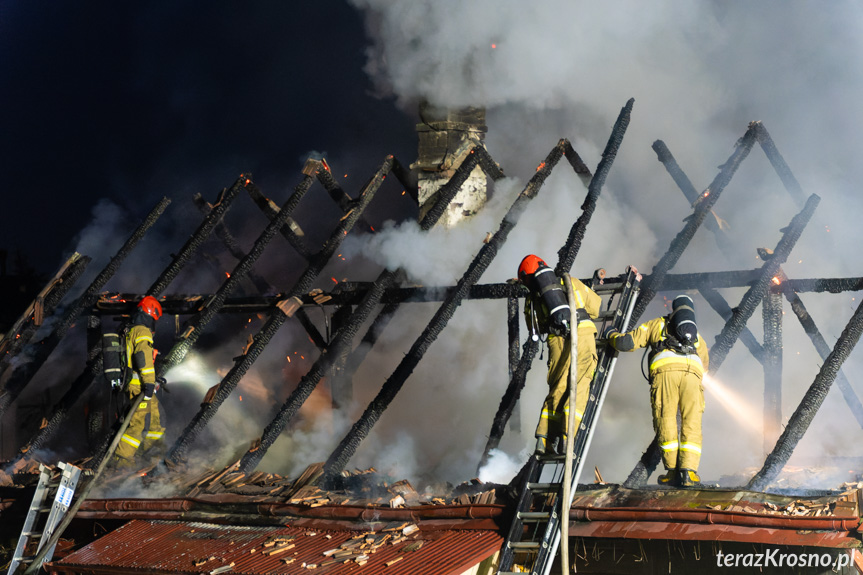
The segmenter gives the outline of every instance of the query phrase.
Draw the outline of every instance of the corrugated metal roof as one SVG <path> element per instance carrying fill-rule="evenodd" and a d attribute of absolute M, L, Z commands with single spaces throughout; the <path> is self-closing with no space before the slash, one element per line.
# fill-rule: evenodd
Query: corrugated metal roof
<path fill-rule="evenodd" d="M 319 566 L 315 571 L 334 575 L 346 573 L 368 575 L 414 575 L 419 574 L 458 575 L 498 551 L 503 540 L 497 532 L 486 530 L 422 530 L 404 541 L 394 544 L 386 543 L 369 556 L 368 562 L 362 567 L 353 561 L 326 565 L 325 569 L 319 565 L 329 559 L 324 552 L 335 548 L 363 532 L 346 530 L 330 531 L 291 527 L 262 527 L 228 526 L 203 523 L 134 520 L 53 564 L 51 570 L 60 573 L 98 572 L 103 573 L 174 573 L 193 574 L 208 573 L 220 567 L 234 563 L 228 574 L 307 574 L 311 571 L 303 565 L 313 564 Z M 274 536 L 294 536 L 295 547 L 279 555 L 267 556 L 262 553 L 263 543 Z M 423 546 L 414 551 L 406 551 L 405 547 L 415 540 L 423 540 Z M 385 564 L 400 557 L 399 561 L 389 566 Z M 195 562 L 210 559 L 196 567 Z M 289 564 L 285 562 L 286 557 L 294 560 Z"/>

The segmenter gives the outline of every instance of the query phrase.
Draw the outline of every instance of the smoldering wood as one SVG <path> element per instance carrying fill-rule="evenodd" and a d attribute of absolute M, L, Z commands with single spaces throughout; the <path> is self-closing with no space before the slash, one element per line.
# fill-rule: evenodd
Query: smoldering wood
<path fill-rule="evenodd" d="M 327 484 L 342 470 L 353 455 L 359 445 L 398 393 L 430 345 L 435 341 L 467 294 L 470 286 L 475 284 L 496 255 L 497 251 L 519 219 L 527 203 L 534 198 L 553 168 L 563 155 L 564 141 L 560 141 L 547 157 L 543 166 L 534 175 L 512 205 L 497 231 L 481 249 L 457 284 L 456 288 L 444 301 L 426 327 L 359 419 L 325 462 L 322 483 Z"/>
<path fill-rule="evenodd" d="M 327 353 L 331 358 L 331 364 L 328 369 L 328 378 L 330 386 L 332 409 L 338 409 L 349 406 L 353 398 L 353 391 L 350 379 L 345 372 L 346 363 L 350 352 L 350 345 L 337 346 L 329 345 Z M 335 311 L 332 316 L 332 334 L 328 339 L 328 343 L 332 344 L 335 338 L 348 327 L 352 311 L 351 306 L 342 306 Z M 350 337 L 351 341 L 355 332 Z"/>
<path fill-rule="evenodd" d="M 590 180 L 587 195 L 581 207 L 582 213 L 570 230 L 567 240 L 558 252 L 558 262 L 555 268 L 555 272 L 559 277 L 569 273 L 579 250 L 588 224 L 595 210 L 596 204 L 605 181 L 619 149 L 630 121 L 631 113 L 635 101 L 631 98 L 621 110 L 613 127 L 595 174 Z M 567 140 L 564 152 L 573 168 L 582 180 L 589 177 L 590 172 Z"/>
<path fill-rule="evenodd" d="M 795 215 L 773 252 L 773 256 L 768 259 L 762 267 L 758 280 L 749 288 L 738 306 L 734 310 L 734 315 L 725 325 L 717 337 L 716 341 L 711 349 L 710 366 L 711 372 L 715 372 L 722 363 L 736 340 L 741 330 L 766 292 L 769 284 L 787 258 L 806 226 L 819 203 L 821 198 L 814 194 L 808 199 L 802 211 Z"/>
<path fill-rule="evenodd" d="M 284 225 L 287 219 L 298 205 L 314 181 L 312 177 L 306 175 L 282 206 L 277 217 L 271 221 L 258 237 L 246 255 L 238 263 L 214 295 L 206 301 L 199 311 L 185 322 L 181 335 L 168 353 L 156 364 L 157 376 L 162 376 L 169 369 L 183 360 L 228 297 L 246 276 L 270 242 Z M 245 187 L 255 187 L 249 181 Z"/>
<path fill-rule="evenodd" d="M 247 189 L 251 179 L 251 174 L 241 174 L 232 186 L 220 193 L 212 209 L 173 258 L 171 263 L 167 266 L 145 293 L 145 295 L 156 296 L 162 293 L 181 271 L 192 256 L 209 236 L 213 229 L 223 217 L 234 200 L 242 189 Z"/>
<path fill-rule="evenodd" d="M 693 214 L 688 218 L 684 227 L 672 241 L 668 249 L 653 269 L 650 275 L 645 277 L 629 325 L 626 329 L 632 329 L 638 323 L 641 316 L 657 292 L 657 286 L 662 284 L 665 276 L 668 272 L 677 262 L 689 244 L 695 233 L 716 202 L 743 160 L 747 157 L 755 141 L 754 130 L 750 127 L 737 144 L 735 150 L 727 161 L 721 166 L 720 171 L 711 184 L 699 197 L 695 203 Z"/>
<path fill-rule="evenodd" d="M 230 253 L 236 260 L 241 261 L 245 256 L 245 252 L 242 247 L 227 227 L 223 219 L 216 226 L 214 230 L 215 235 L 220 239 Z M 264 294 L 273 293 L 277 291 L 268 281 L 253 270 L 249 270 L 247 276 L 254 286 L 257 291 Z M 193 195 L 193 202 L 205 217 L 212 208 L 200 193 Z"/>
<path fill-rule="evenodd" d="M 782 296 L 774 287 L 769 287 L 762 301 L 762 312 L 764 336 L 764 360 L 763 365 L 765 386 L 764 391 L 763 420 L 764 430 L 764 446 L 765 452 L 769 452 L 780 435 L 782 419 Z"/>
<path fill-rule="evenodd" d="M 281 234 L 298 253 L 307 260 L 313 257 L 313 252 L 306 243 L 303 231 L 293 218 L 288 217 L 284 225 L 278 230 Z M 277 218 L 279 213 L 279 207 L 273 202 L 262 194 L 258 187 L 248 189 L 249 195 L 266 217 L 271 221 Z"/>
<path fill-rule="evenodd" d="M 361 326 L 379 304 L 382 296 L 390 286 L 404 278 L 404 270 L 398 269 L 394 271 L 386 270 L 381 272 L 349 318 L 338 332 L 332 343 L 303 377 L 264 430 L 261 437 L 243 457 L 240 464 L 242 470 L 247 471 L 254 469 L 290 422 L 326 373 L 334 366 L 339 359 L 349 353 L 353 339 Z M 430 210 L 420 224 L 421 230 L 426 231 L 435 226 L 476 164 L 465 160 L 452 179 L 439 190 L 437 203 L 441 208 Z M 358 348 L 346 358 L 344 375 L 347 380 L 359 366 L 394 313 L 398 304 L 391 304 L 383 309 L 374 320 Z"/>
<path fill-rule="evenodd" d="M 656 292 L 665 292 L 735 288 L 748 288 L 757 280 L 759 269 L 734 271 L 679 274 L 668 274 Z M 810 278 L 785 280 L 789 289 L 801 293 L 838 293 L 863 291 L 863 277 L 847 278 Z M 442 301 L 453 288 L 445 286 L 429 287 L 394 287 L 387 289 L 380 303 L 397 307 L 400 303 Z M 271 296 L 247 296 L 228 298 L 219 313 L 267 313 L 275 303 L 284 299 L 286 294 L 281 293 Z M 100 298 L 94 305 L 94 314 L 115 316 L 128 315 L 133 312 L 140 295 L 129 293 L 114 293 Z M 172 294 L 160 299 L 165 315 L 193 315 L 212 294 Z M 475 300 L 517 298 L 523 297 L 528 293 L 524 287 L 504 283 L 472 285 L 466 299 Z M 321 305 L 328 306 L 359 305 L 372 282 L 340 282 L 333 291 L 326 292 L 332 299 Z M 312 297 L 301 293 L 300 298 L 304 306 L 317 306 Z M 591 278 L 582 278 L 582 282 L 589 282 Z M 615 280 L 606 278 L 605 284 Z"/>
<path fill-rule="evenodd" d="M 417 170 L 412 170 L 406 167 L 394 157 L 393 162 L 392 173 L 404 187 L 407 194 L 418 204 L 418 177 Z"/>
<path fill-rule="evenodd" d="M 64 310 L 63 314 L 53 325 L 52 331 L 37 343 L 32 344 L 32 360 L 12 372 L 6 384 L 6 392 L 0 398 L 0 420 L 9 406 L 39 370 L 82 313 L 92 308 L 98 298 L 98 294 L 150 228 L 158 219 L 170 203 L 170 199 L 162 198 L 133 232 L 84 292 Z M 96 352 L 101 350 L 101 344 L 97 350 L 88 350 L 89 355 L 96 354 L 99 358 L 87 364 L 94 366 L 96 370 L 101 370 L 101 356 Z M 85 367 L 85 373 L 98 373 Z"/>
<path fill-rule="evenodd" d="M 513 297 L 507 297 L 507 321 L 508 349 L 507 353 L 508 359 L 508 376 L 511 381 L 520 359 L 520 343 L 519 326 L 520 324 L 518 299 Z M 509 417 L 510 430 L 516 433 L 520 433 L 521 429 L 521 421 L 520 412 L 516 409 L 514 404 L 512 412 Z"/>
<path fill-rule="evenodd" d="M 842 364 L 854 348 L 863 330 L 863 303 L 861 303 L 846 326 L 813 382 L 790 418 L 782 434 L 762 467 L 749 482 L 746 488 L 755 491 L 764 491 L 779 474 L 808 428 L 823 402 Z"/>
<path fill-rule="evenodd" d="M 269 318 L 254 337 L 252 343 L 242 356 L 236 359 L 234 365 L 221 381 L 211 402 L 204 404 L 188 424 L 167 453 L 165 461 L 175 464 L 182 460 L 189 446 L 233 391 L 241 379 L 287 319 L 284 312 L 276 305 L 272 310 Z M 303 274 L 288 293 L 286 299 L 308 293 L 320 273 L 327 264 L 346 236 L 356 223 L 380 187 L 391 167 L 392 156 L 388 156 L 379 170 L 359 196 L 359 200 L 347 216 L 341 220 L 321 249 L 312 259 Z"/>

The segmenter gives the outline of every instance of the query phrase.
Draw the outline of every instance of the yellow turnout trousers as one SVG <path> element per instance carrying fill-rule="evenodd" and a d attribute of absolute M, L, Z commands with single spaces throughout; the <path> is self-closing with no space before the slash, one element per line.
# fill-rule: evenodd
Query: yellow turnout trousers
<path fill-rule="evenodd" d="M 549 352 L 547 382 L 549 386 L 549 392 L 544 402 L 535 435 L 537 437 L 553 437 L 559 434 L 565 440 L 569 415 L 569 373 L 571 361 L 569 339 L 549 334 L 548 343 Z M 588 329 L 577 329 L 576 401 L 575 424 L 579 425 L 582 419 L 589 395 L 589 391 L 597 363 L 595 332 L 592 322 Z"/>
<path fill-rule="evenodd" d="M 129 425 L 122 437 L 114 455 L 123 459 L 132 460 L 139 448 L 145 451 L 152 447 L 162 445 L 164 430 L 160 423 L 159 406 L 156 394 L 148 401 L 142 399 L 132 417 Z M 128 385 L 130 399 L 134 400 L 140 392 L 140 385 Z"/>
<path fill-rule="evenodd" d="M 663 462 L 666 469 L 686 469 L 697 471 L 701 456 L 702 434 L 702 417 L 705 405 L 703 388 L 700 375 L 685 371 L 664 371 L 652 375 L 650 391 L 654 427 L 662 454 Z M 681 423 L 679 435 L 677 416 L 679 410 L 681 418 Z"/>

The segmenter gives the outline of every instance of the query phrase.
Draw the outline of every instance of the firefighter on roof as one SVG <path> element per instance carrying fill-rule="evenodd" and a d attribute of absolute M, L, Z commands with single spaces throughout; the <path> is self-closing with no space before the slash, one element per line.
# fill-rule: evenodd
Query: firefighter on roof
<path fill-rule="evenodd" d="M 571 315 L 563 282 L 543 260 L 535 255 L 527 255 L 518 267 L 518 279 L 531 290 L 525 302 L 525 316 L 531 335 L 548 334 L 547 343 L 549 351 L 547 380 L 550 390 L 544 402 L 535 434 L 537 441 L 536 454 L 562 452 L 566 439 L 566 427 L 569 417 L 569 374 L 571 359 L 570 347 L 568 343 L 569 325 Z M 591 318 L 596 318 L 600 311 L 601 297 L 579 280 L 566 275 L 572 284 L 577 308 L 577 363 L 575 421 L 579 425 L 588 400 L 589 388 L 597 363 L 596 342 L 596 327 Z"/>
<path fill-rule="evenodd" d="M 155 393 L 159 387 L 156 380 L 154 361 L 156 353 L 153 340 L 156 322 L 162 315 L 161 304 L 153 296 L 146 296 L 139 302 L 136 313 L 132 319 L 132 326 L 126 335 L 126 352 L 127 364 L 131 372 L 131 379 L 128 384 L 127 389 L 130 399 L 134 401 L 143 390 L 143 397 L 118 445 L 115 455 L 115 464 L 119 467 L 129 467 L 137 453 L 142 453 L 154 447 L 161 449 L 164 430 L 160 423 L 159 406 Z"/>
<path fill-rule="evenodd" d="M 702 417 L 705 405 L 702 378 L 710 366 L 707 345 L 698 333 L 695 321 L 694 304 L 690 296 L 680 295 L 673 300 L 671 314 L 650 320 L 624 335 L 610 328 L 605 334 L 609 344 L 618 351 L 630 351 L 650 345 L 649 364 L 650 396 L 653 415 L 653 423 L 666 472 L 657 479 L 660 485 L 691 487 L 701 482 L 697 473 L 702 449 Z M 681 426 L 678 434 L 678 412 L 681 418 Z"/>

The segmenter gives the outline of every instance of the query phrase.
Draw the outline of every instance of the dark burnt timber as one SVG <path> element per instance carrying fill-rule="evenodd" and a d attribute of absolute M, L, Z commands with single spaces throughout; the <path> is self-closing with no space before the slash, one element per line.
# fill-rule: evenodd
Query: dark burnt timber
<path fill-rule="evenodd" d="M 757 280 L 759 269 L 734 271 L 681 274 L 668 274 L 656 292 L 718 289 L 740 287 L 749 287 Z M 863 276 L 853 278 L 788 279 L 786 284 L 789 289 L 801 293 L 837 293 L 863 291 Z M 391 288 L 384 293 L 381 303 L 396 309 L 400 303 L 442 301 L 454 288 L 450 286 Z M 243 314 L 268 312 L 276 302 L 284 300 L 285 294 L 278 294 L 271 296 L 249 296 L 228 298 L 219 313 L 232 313 Z M 101 315 L 128 315 L 133 312 L 140 295 L 129 293 L 116 293 L 101 298 L 96 302 L 94 313 Z M 177 294 L 162 297 L 161 301 L 165 315 L 193 315 L 211 295 L 205 294 L 184 295 Z M 466 299 L 505 299 L 511 297 L 522 298 L 528 293 L 524 287 L 504 283 L 472 285 Z M 340 282 L 333 291 L 326 293 L 333 298 L 322 305 L 329 306 L 358 305 L 372 282 Z M 311 295 L 303 294 L 298 296 L 304 306 L 317 306 Z M 589 282 L 591 278 L 585 278 L 582 282 Z M 605 284 L 614 279 L 606 278 Z"/>
<path fill-rule="evenodd" d="M 676 160 L 664 142 L 660 140 L 656 140 L 652 145 L 657 157 L 689 202 L 694 205 L 697 202 L 699 195 L 691 181 L 678 164 Z M 716 241 L 721 250 L 725 250 L 728 246 L 727 238 L 724 233 L 719 233 L 722 231 L 717 219 L 715 218 L 707 218 L 705 224 L 708 229 L 716 234 Z"/>
<path fill-rule="evenodd" d="M 358 350 L 363 350 L 361 358 L 353 354 L 347 356 L 356 333 L 378 305 L 386 290 L 403 276 L 403 270 L 383 270 L 349 318 L 338 332 L 328 348 L 323 352 L 286 400 L 272 420 L 265 428 L 260 438 L 241 459 L 240 470 L 248 473 L 256 467 L 302 406 L 323 377 L 336 366 L 341 358 L 345 358 L 344 374 L 349 377 L 359 365 L 370 347 L 361 343 Z M 447 206 L 453 199 L 475 166 L 477 155 L 472 153 L 473 163 L 467 160 L 459 167 L 451 180 L 440 189 L 437 203 L 441 205 L 441 209 L 431 209 L 420 224 L 421 230 L 428 231 L 440 220 Z M 373 344 L 382 330 L 380 322 L 388 322 L 395 310 L 386 308 L 378 314 L 363 342 Z M 374 341 L 366 342 L 366 338 L 374 337 Z"/>
<path fill-rule="evenodd" d="M 230 188 L 221 192 L 210 212 L 201 223 L 198 228 L 189 238 L 165 269 L 145 293 L 147 295 L 158 297 L 177 276 L 193 255 L 221 220 L 240 190 L 246 188 L 251 182 L 251 174 L 241 174 Z"/>
<path fill-rule="evenodd" d="M 588 224 L 594 212 L 599 195 L 621 144 L 630 120 L 634 99 L 630 99 L 622 109 L 615 123 L 597 168 L 596 174 L 591 178 L 588 187 L 588 193 L 581 207 L 582 213 L 573 226 L 565 243 L 558 252 L 558 262 L 555 268 L 555 273 L 560 276 L 569 273 L 582 242 Z M 565 152 L 567 158 L 576 172 L 583 181 L 590 176 L 590 172 L 567 141 Z"/>
<path fill-rule="evenodd" d="M 53 314 L 56 308 L 68 292 L 75 284 L 91 261 L 87 256 L 82 257 L 79 253 L 75 252 L 62 266 L 36 297 L 19 319 L 10 329 L 0 342 L 0 354 L 2 358 L 0 362 L 0 376 L 9 367 L 10 363 L 33 337 L 44 322 L 45 317 Z"/>
<path fill-rule="evenodd" d="M 455 290 L 447 297 L 426 327 L 362 415 L 325 463 L 320 484 L 329 484 L 346 465 L 362 441 L 400 390 L 419 362 L 427 349 L 445 327 L 467 294 L 470 286 L 476 283 L 493 259 L 520 217 L 526 204 L 535 197 L 548 175 L 563 155 L 565 144 L 563 139 L 550 153 L 542 166 L 531 179 L 512 205 L 497 231 L 480 250 L 456 286 Z"/>
<path fill-rule="evenodd" d="M 282 235 L 297 252 L 307 260 L 310 260 L 314 254 L 310 248 L 306 244 L 303 231 L 300 227 L 290 216 L 286 221 L 285 224 L 279 231 Z M 257 187 L 247 189 L 250 197 L 266 216 L 271 221 L 277 218 L 279 213 L 279 207 L 273 202 L 264 196 Z"/>
<path fill-rule="evenodd" d="M 12 373 L 7 381 L 6 393 L 0 396 L 0 419 L 13 401 L 42 366 L 81 314 L 93 307 L 98 298 L 98 294 L 114 274 L 125 259 L 161 215 L 171 201 L 164 197 L 140 224 L 78 299 L 67 307 L 62 316 L 54 325 L 53 331 L 39 342 L 32 344 L 33 353 L 31 361 L 23 365 Z M 97 369 L 101 369 L 101 343 L 96 350 L 90 350 L 87 355 L 99 355 Z M 86 373 L 98 373 L 86 369 Z"/>
<path fill-rule="evenodd" d="M 416 172 L 407 168 L 394 157 L 393 162 L 392 173 L 404 187 L 408 195 L 418 204 L 418 176 Z"/>
<path fill-rule="evenodd" d="M 854 348 L 863 331 L 863 303 L 857 309 L 837 341 L 833 349 L 820 369 L 818 374 L 789 420 L 782 434 L 771 452 L 767 457 L 764 466 L 750 481 L 746 488 L 755 491 L 763 491 L 779 474 L 805 433 L 827 394 L 841 365 Z"/>
<path fill-rule="evenodd" d="M 222 220 L 216 226 L 214 232 L 217 238 L 219 238 L 233 257 L 239 261 L 245 257 L 245 253 L 239 243 Z M 247 275 L 257 291 L 264 294 L 274 294 L 277 290 L 264 278 L 252 270 L 250 270 Z M 194 195 L 193 202 L 205 218 L 212 208 L 200 193 Z M 257 186 L 248 186 L 251 188 Z"/>
<path fill-rule="evenodd" d="M 800 322 L 804 330 L 811 340 L 821 358 L 826 361 L 831 351 L 829 346 L 799 296 L 791 289 L 790 284 L 783 271 L 777 275 L 783 293 L 791 305 L 792 310 Z M 863 406 L 847 378 L 841 369 L 837 369 L 836 382 L 845 400 L 859 424 L 863 427 Z"/>
<path fill-rule="evenodd" d="M 782 416 L 782 296 L 775 285 L 768 285 L 767 293 L 763 296 L 762 307 L 762 312 L 764 335 L 764 357 L 763 368 L 765 381 L 763 414 L 764 434 L 764 449 L 767 453 L 775 444 L 781 432 Z"/>
<path fill-rule="evenodd" d="M 697 202 L 698 194 L 688 177 L 679 166 L 673 155 L 664 142 L 658 140 L 653 143 L 652 148 L 656 152 L 658 160 L 662 163 L 688 201 L 692 203 Z M 732 313 L 730 305 L 715 289 L 702 287 L 698 291 L 715 311 L 726 321 L 730 318 Z M 706 219 L 706 227 L 713 233 L 720 251 L 724 254 L 731 252 L 727 235 L 719 224 L 719 218 L 712 212 L 715 217 Z M 763 348 L 748 328 L 744 327 L 741 333 L 740 338 L 753 355 L 759 362 L 763 363 Z"/>
<path fill-rule="evenodd" d="M 511 297 L 507 297 L 507 323 L 508 345 L 508 376 L 511 381 L 520 361 L 520 351 L 519 347 L 520 337 L 519 333 L 520 329 L 519 306 L 519 302 L 517 298 Z M 509 417 L 511 431 L 520 432 L 521 426 L 520 412 L 513 410 Z"/>
<path fill-rule="evenodd" d="M 738 306 L 734 310 L 734 315 L 724 326 L 710 351 L 710 372 L 715 373 L 724 360 L 737 338 L 742 328 L 751 316 L 765 294 L 770 283 L 775 276 L 793 248 L 820 201 L 819 197 L 814 194 L 809 197 L 803 210 L 794 217 L 773 252 L 773 256 L 768 259 L 762 267 L 758 281 L 749 288 Z"/>
<path fill-rule="evenodd" d="M 813 194 L 806 203 L 804 209 L 793 218 L 773 252 L 773 256 L 768 259 L 761 268 L 758 280 L 745 293 L 739 305 L 735 307 L 731 318 L 726 323 L 716 338 L 710 353 L 709 375 L 713 375 L 718 371 L 745 324 L 752 315 L 766 293 L 770 284 L 787 258 L 812 215 L 820 200 L 818 196 Z M 660 461 L 660 451 L 655 437 L 623 485 L 627 487 L 642 486 Z"/>
<path fill-rule="evenodd" d="M 505 431 L 507 421 L 509 420 L 517 404 L 524 386 L 527 374 L 539 347 L 539 342 L 533 341 L 529 336 L 523 345 L 522 354 L 515 368 L 510 374 L 510 382 L 501 399 L 498 410 L 495 415 L 487 442 L 477 468 L 477 474 L 487 464 L 491 451 L 497 448 Z"/>
<path fill-rule="evenodd" d="M 724 298 L 715 290 L 707 288 L 699 288 L 699 292 L 719 316 L 726 322 L 730 320 L 733 314 L 733 310 Z M 765 352 L 764 348 L 757 340 L 750 330 L 744 327 L 740 334 L 740 339 L 751 353 L 759 362 L 763 364 L 765 360 Z"/>
<path fill-rule="evenodd" d="M 667 273 L 677 262 L 682 255 L 697 230 L 714 205 L 741 163 L 748 155 L 755 141 L 754 129 L 750 127 L 738 143 L 734 152 L 721 168 L 719 173 L 708 188 L 701 194 L 695 203 L 693 213 L 688 219 L 684 227 L 672 241 L 667 251 L 653 269 L 650 275 L 645 277 L 629 325 L 626 329 L 632 329 L 636 325 L 650 302 L 658 291 L 658 286 L 662 284 Z"/>
<path fill-rule="evenodd" d="M 270 317 L 254 337 L 251 346 L 236 360 L 234 365 L 217 386 L 217 390 L 210 402 L 202 404 L 201 408 L 189 423 L 168 452 L 165 461 L 174 464 L 179 463 L 184 457 L 185 452 L 230 394 L 288 317 L 284 311 L 277 305 L 272 310 Z M 322 248 L 314 257 L 303 274 L 283 301 L 287 303 L 291 299 L 308 292 L 318 276 L 362 214 L 383 182 L 391 166 L 392 156 L 388 156 L 384 163 L 360 195 L 359 201 L 346 217 L 342 219 Z"/>
<path fill-rule="evenodd" d="M 239 261 L 230 274 L 214 295 L 203 304 L 196 314 L 185 323 L 185 327 L 179 339 L 161 362 L 157 362 L 157 375 L 161 376 L 169 369 L 181 362 L 228 297 L 246 276 L 270 242 L 284 225 L 286 221 L 313 183 L 313 179 L 307 175 L 285 202 L 276 219 L 272 220 L 256 240 L 247 254 Z M 255 187 L 251 182 L 247 182 L 246 187 Z"/>
<path fill-rule="evenodd" d="M 784 159 L 779 152 L 766 129 L 760 121 L 751 124 L 755 128 L 757 140 L 764 152 L 786 189 L 798 205 L 802 206 L 806 198 L 806 196 Z"/>

